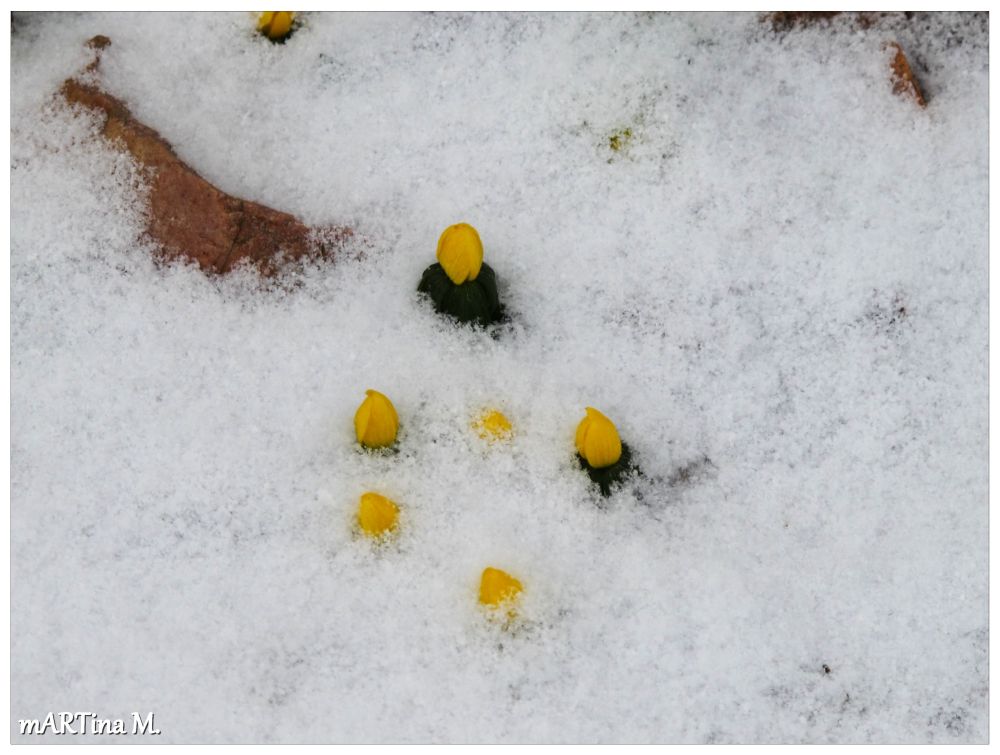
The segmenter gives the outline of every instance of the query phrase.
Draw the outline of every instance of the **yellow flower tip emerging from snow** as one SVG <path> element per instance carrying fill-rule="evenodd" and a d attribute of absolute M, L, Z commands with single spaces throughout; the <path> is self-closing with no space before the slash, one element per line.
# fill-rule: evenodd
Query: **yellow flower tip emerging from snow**
<path fill-rule="evenodd" d="M 399 425 L 397 412 L 391 402 L 385 395 L 369 388 L 366 392 L 366 398 L 362 403 L 355 414 L 354 423 L 358 442 L 367 448 L 378 448 L 390 446 L 395 442 Z"/>
<path fill-rule="evenodd" d="M 258 19 L 257 31 L 265 35 L 270 39 L 275 40 L 283 38 L 289 33 L 294 17 L 294 12 L 282 11 L 278 12 L 261 12 Z"/>
<path fill-rule="evenodd" d="M 598 469 L 613 465 L 620 459 L 622 451 L 621 441 L 618 432 L 611 420 L 597 410 L 591 407 L 586 407 L 586 416 L 580 423 L 576 432 L 575 442 L 577 450 L 592 468 Z"/>
<path fill-rule="evenodd" d="M 483 261 L 483 246 L 477 231 L 470 224 L 460 223 L 447 227 L 440 237 L 437 248 L 437 259 L 448 276 L 457 286 L 469 280 L 475 280 L 479 274 Z"/>
<path fill-rule="evenodd" d="M 497 410 L 487 410 L 477 417 L 473 425 L 480 437 L 491 442 L 506 440 L 511 438 L 513 434 L 512 425 L 506 416 Z"/>
<path fill-rule="evenodd" d="M 382 495 L 372 492 L 368 492 L 361 495 L 357 515 L 358 523 L 361 529 L 365 534 L 376 538 L 394 530 L 397 524 L 399 509 L 395 503 Z"/>
<path fill-rule="evenodd" d="M 495 608 L 514 600 L 523 589 L 521 582 L 509 574 L 499 569 L 488 567 L 482 573 L 479 595 L 479 602 L 484 605 Z"/>

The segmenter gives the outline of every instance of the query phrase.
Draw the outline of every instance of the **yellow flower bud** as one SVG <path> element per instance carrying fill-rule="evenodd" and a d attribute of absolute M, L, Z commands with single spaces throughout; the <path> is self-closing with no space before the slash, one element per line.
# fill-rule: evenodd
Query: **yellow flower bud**
<path fill-rule="evenodd" d="M 499 569 L 488 567 L 482 573 L 479 595 L 479 600 L 481 604 L 495 608 L 514 600 L 523 589 L 521 582 L 509 574 Z"/>
<path fill-rule="evenodd" d="M 378 493 L 368 492 L 361 495 L 357 515 L 358 524 L 364 533 L 372 537 L 379 537 L 395 529 L 400 508 L 392 501 Z"/>
<path fill-rule="evenodd" d="M 613 465 L 620 459 L 622 452 L 622 444 L 618 433 L 613 423 L 602 413 L 591 407 L 586 407 L 586 416 L 580 423 L 576 432 L 575 442 L 577 450 L 591 467 L 597 469 Z"/>
<path fill-rule="evenodd" d="M 399 425 L 397 413 L 392 403 L 385 395 L 369 388 L 366 392 L 366 398 L 362 403 L 355 414 L 354 421 L 357 439 L 359 443 L 366 447 L 375 448 L 390 446 L 395 442 Z"/>
<path fill-rule="evenodd" d="M 460 223 L 447 227 L 440 237 L 437 248 L 437 260 L 453 283 L 459 285 L 468 280 L 475 280 L 479 274 L 483 261 L 483 246 L 477 231 L 470 224 Z"/>
<path fill-rule="evenodd" d="M 481 438 L 493 442 L 509 439 L 513 434 L 512 426 L 507 417 L 497 410 L 487 410 L 478 416 L 472 425 Z"/>
<path fill-rule="evenodd" d="M 258 19 L 257 30 L 272 40 L 279 40 L 286 36 L 289 32 L 294 18 L 294 12 L 283 11 L 279 12 L 261 12 Z"/>

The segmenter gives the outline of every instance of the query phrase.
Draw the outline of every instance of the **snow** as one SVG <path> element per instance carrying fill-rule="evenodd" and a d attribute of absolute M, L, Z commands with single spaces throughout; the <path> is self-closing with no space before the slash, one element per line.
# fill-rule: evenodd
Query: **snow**
<path fill-rule="evenodd" d="M 285 46 L 255 37 L 251 14 L 107 13 L 17 16 L 11 54 L 11 721 L 14 740 L 66 740 L 16 735 L 18 719 L 85 710 L 111 719 L 154 710 L 161 742 L 984 742 L 987 738 L 987 121 L 987 27 L 982 15 L 930 14 L 859 30 L 846 21 L 777 35 L 753 14 L 312 14 Z M 217 187 L 320 224 L 352 224 L 358 245 L 338 261 L 265 285 L 245 271 L 220 280 L 185 265 L 157 267 L 143 238 L 143 176 L 96 134 L 96 120 L 63 105 L 54 92 L 89 60 L 82 43 L 99 32 L 114 40 L 102 60 L 102 82 Z M 445 322 L 414 291 L 445 226 L 464 221 L 477 227 L 513 321 L 494 336 Z M 604 501 L 575 462 L 572 437 L 587 405 L 612 417 L 647 476 Z M 352 418 L 368 387 L 390 396 L 401 418 L 399 454 L 364 454 L 354 443 Z M 475 605 L 484 566 L 505 569 L 524 583 L 517 626 L 506 631 Z M 378 548 L 351 531 L 358 498 L 367 489 L 383 493 L 401 506 L 399 538 Z M 906 49 L 929 99 L 926 111 L 890 91 L 888 40 Z M 470 425 L 483 408 L 500 408 L 515 427 L 510 443 L 487 444 Z"/>

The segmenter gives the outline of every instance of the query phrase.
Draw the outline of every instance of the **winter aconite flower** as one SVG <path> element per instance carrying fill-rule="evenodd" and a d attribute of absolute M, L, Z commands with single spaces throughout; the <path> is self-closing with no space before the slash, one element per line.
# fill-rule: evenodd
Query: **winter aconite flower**
<path fill-rule="evenodd" d="M 258 20 L 257 31 L 266 36 L 273 41 L 280 41 L 286 38 L 290 33 L 295 12 L 283 11 L 277 12 L 261 12 Z"/>
<path fill-rule="evenodd" d="M 591 407 L 586 407 L 586 416 L 580 423 L 577 429 L 575 441 L 577 450 L 591 468 L 598 469 L 608 467 L 618 462 L 622 454 L 622 444 L 617 430 L 613 423 L 602 413 Z"/>
<path fill-rule="evenodd" d="M 394 530 L 397 524 L 399 509 L 395 503 L 382 495 L 372 492 L 366 492 L 361 496 L 357 513 L 358 525 L 365 534 L 374 537 L 380 537 Z"/>
<path fill-rule="evenodd" d="M 498 410 L 486 410 L 475 419 L 473 426 L 480 437 L 491 442 L 509 439 L 513 434 L 512 426 L 507 417 Z"/>
<path fill-rule="evenodd" d="M 610 419 L 592 407 L 586 407 L 586 416 L 579 424 L 576 432 L 575 441 L 579 462 L 592 481 L 597 484 L 603 496 L 609 496 L 614 486 L 633 474 L 641 474 L 640 470 L 632 461 L 632 456 L 628 445 L 621 441 L 617 429 Z"/>
<path fill-rule="evenodd" d="M 466 223 L 458 223 L 445 229 L 439 239 L 437 247 L 437 257 L 438 261 L 452 282 L 458 285 L 477 278 L 483 263 L 483 247 L 478 233 L 474 227 Z"/>
<path fill-rule="evenodd" d="M 463 323 L 487 327 L 502 320 L 504 313 L 498 295 L 496 277 L 491 267 L 483 261 L 483 245 L 476 229 L 466 223 L 458 223 L 445 229 L 439 239 L 437 247 L 437 262 L 426 268 L 418 285 L 418 291 L 428 295 L 437 312 L 450 316 Z"/>
<path fill-rule="evenodd" d="M 523 589 L 521 582 L 509 574 L 499 569 L 488 567 L 482 573 L 479 595 L 479 602 L 484 605 L 495 608 L 514 600 Z"/>
<path fill-rule="evenodd" d="M 366 397 L 355 414 L 354 421 L 357 440 L 363 446 L 370 448 L 381 448 L 390 446 L 395 442 L 399 425 L 398 416 L 392 402 L 383 394 L 370 388 L 366 393 Z"/>

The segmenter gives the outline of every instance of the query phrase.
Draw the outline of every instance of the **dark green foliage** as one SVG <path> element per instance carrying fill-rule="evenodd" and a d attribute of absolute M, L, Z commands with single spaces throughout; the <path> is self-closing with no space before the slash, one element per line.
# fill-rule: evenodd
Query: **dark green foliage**
<path fill-rule="evenodd" d="M 297 31 L 301 24 L 301 15 L 296 13 L 286 34 L 280 37 L 270 37 L 265 31 L 258 29 L 258 33 L 273 44 L 277 44 L 284 45 L 296 31 Z"/>
<path fill-rule="evenodd" d="M 581 455 L 577 454 L 577 458 L 582 468 L 586 470 L 592 482 L 597 483 L 603 496 L 609 496 L 614 486 L 639 471 L 638 467 L 632 464 L 631 451 L 623 441 L 620 459 L 613 465 L 598 469 L 592 468 Z"/>
<path fill-rule="evenodd" d="M 501 320 L 503 313 L 498 297 L 495 272 L 484 262 L 477 278 L 458 285 L 452 282 L 438 262 L 425 269 L 417 290 L 428 295 L 439 313 L 446 314 L 466 324 L 476 324 L 486 327 Z"/>

